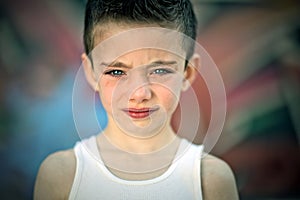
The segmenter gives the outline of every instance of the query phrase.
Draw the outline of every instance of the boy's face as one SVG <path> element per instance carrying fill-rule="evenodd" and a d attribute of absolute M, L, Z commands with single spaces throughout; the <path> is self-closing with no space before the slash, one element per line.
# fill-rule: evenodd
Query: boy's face
<path fill-rule="evenodd" d="M 96 82 L 100 97 L 109 119 L 108 126 L 118 127 L 122 131 L 135 137 L 150 137 L 158 133 L 163 129 L 169 127 L 171 117 L 178 104 L 179 100 L 180 94 L 187 81 L 193 76 L 193 70 L 189 65 L 185 71 L 185 60 L 183 55 L 183 57 L 162 49 L 146 48 L 139 48 L 121 55 L 115 55 L 113 61 L 103 55 L 107 52 L 102 52 L 101 59 L 97 59 L 97 54 L 93 54 L 94 67 L 93 76 Z M 102 37 L 95 37 L 95 43 L 99 44 L 106 39 L 132 27 L 110 25 L 110 27 L 103 32 Z M 125 43 L 118 43 L 118 46 L 112 41 L 112 47 L 107 46 L 106 49 L 111 48 L 122 48 Z"/>

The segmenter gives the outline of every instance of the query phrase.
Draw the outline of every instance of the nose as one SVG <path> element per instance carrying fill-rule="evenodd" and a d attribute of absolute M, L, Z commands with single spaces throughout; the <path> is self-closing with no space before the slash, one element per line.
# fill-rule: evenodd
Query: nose
<path fill-rule="evenodd" d="M 137 104 L 140 103 L 141 103 L 150 99 L 152 95 L 151 87 L 150 86 L 149 81 L 146 74 L 142 71 L 140 73 L 137 69 L 136 73 L 132 73 L 132 74 L 129 81 L 128 82 L 129 85 L 126 86 L 128 86 L 129 98 L 130 101 Z"/>
<path fill-rule="evenodd" d="M 130 96 L 130 101 L 134 102 L 135 103 L 141 103 L 150 99 L 152 95 L 152 92 L 150 88 L 150 85 L 146 83 L 145 83 L 142 85 L 137 86 L 135 89 L 134 88 Z"/>

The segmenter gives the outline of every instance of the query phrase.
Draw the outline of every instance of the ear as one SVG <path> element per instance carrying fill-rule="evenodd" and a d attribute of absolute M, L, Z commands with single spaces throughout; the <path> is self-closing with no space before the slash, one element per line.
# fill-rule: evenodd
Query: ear
<path fill-rule="evenodd" d="M 184 78 L 182 90 L 185 91 L 191 86 L 195 79 L 197 74 L 197 69 L 201 68 L 200 67 L 200 58 L 199 54 L 193 54 L 193 55 L 189 61 L 187 66 L 186 67 L 184 74 Z"/>
<path fill-rule="evenodd" d="M 95 73 L 92 66 L 91 62 L 88 56 L 87 56 L 84 52 L 81 56 L 82 63 L 84 70 L 86 78 L 86 79 L 89 84 L 93 89 L 94 91 L 98 91 L 98 83 L 96 78 Z"/>

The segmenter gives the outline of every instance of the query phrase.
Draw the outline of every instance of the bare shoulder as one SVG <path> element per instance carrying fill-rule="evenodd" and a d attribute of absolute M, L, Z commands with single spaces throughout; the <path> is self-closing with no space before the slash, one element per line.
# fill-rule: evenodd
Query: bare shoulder
<path fill-rule="evenodd" d="M 39 170 L 36 180 L 34 191 L 34 199 L 37 200 L 41 199 L 45 200 L 50 199 L 67 199 L 72 185 L 75 174 L 76 168 L 76 160 L 74 152 L 71 148 L 70 150 L 56 152 L 48 156 L 42 163 Z"/>
<path fill-rule="evenodd" d="M 222 160 L 218 158 L 211 155 L 207 155 L 207 156 L 203 158 L 202 163 L 201 172 L 202 176 L 202 188 L 204 199 L 207 200 L 213 199 L 216 200 L 225 200 L 230 199 L 232 200 L 239 199 L 238 196 L 236 184 L 234 176 L 232 171 L 228 164 Z"/>

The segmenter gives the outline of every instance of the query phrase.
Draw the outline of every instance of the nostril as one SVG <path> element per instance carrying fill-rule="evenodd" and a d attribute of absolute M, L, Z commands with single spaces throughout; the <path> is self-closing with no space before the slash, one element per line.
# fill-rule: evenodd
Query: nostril
<path fill-rule="evenodd" d="M 152 94 L 151 90 L 149 86 L 150 85 L 144 85 L 142 86 L 141 86 L 133 90 L 130 96 L 130 100 L 133 100 L 137 102 L 141 102 L 145 100 L 149 100 L 151 98 Z"/>

